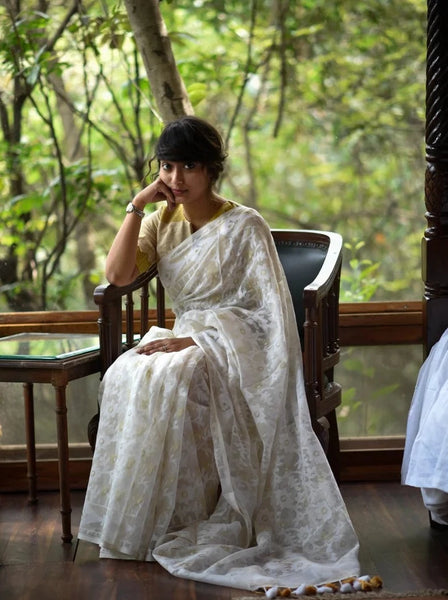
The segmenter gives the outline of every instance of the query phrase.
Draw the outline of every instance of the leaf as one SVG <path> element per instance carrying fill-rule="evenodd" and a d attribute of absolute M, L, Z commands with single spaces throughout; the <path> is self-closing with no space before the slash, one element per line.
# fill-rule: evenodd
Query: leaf
<path fill-rule="evenodd" d="M 372 398 L 379 398 L 390 395 L 391 394 L 397 390 L 400 386 L 398 383 L 394 383 L 374 390 L 371 395 Z"/>
<path fill-rule="evenodd" d="M 39 63 L 34 63 L 29 73 L 26 78 L 27 83 L 32 87 L 35 85 L 39 77 L 41 67 Z"/>
<path fill-rule="evenodd" d="M 198 105 L 207 95 L 207 87 L 205 83 L 196 82 L 190 85 L 187 89 L 188 95 L 191 103 L 194 106 Z"/>

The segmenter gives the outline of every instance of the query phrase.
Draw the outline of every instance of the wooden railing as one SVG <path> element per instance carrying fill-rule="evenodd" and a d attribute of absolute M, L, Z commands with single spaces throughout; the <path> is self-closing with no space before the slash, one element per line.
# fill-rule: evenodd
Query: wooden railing
<path fill-rule="evenodd" d="M 370 346 L 374 345 L 383 346 L 401 344 L 423 344 L 423 307 L 421 301 L 411 301 L 409 302 L 384 302 L 344 303 L 340 304 L 339 336 L 341 347 L 354 346 Z"/>
<path fill-rule="evenodd" d="M 351 346 L 411 344 L 421 344 L 423 340 L 423 317 L 421 300 L 408 302 L 384 302 L 340 303 L 339 339 L 342 347 Z M 87 311 L 63 311 L 0 313 L 0 337 L 24 331 L 70 333 L 98 333 L 97 319 L 99 311 L 93 310 Z M 149 310 L 149 325 L 156 324 L 156 310 Z M 167 310 L 167 327 L 171 326 L 173 319 L 172 312 Z"/>
<path fill-rule="evenodd" d="M 341 347 L 360 346 L 421 345 L 423 358 L 423 305 L 419 300 L 409 302 L 388 302 L 340 303 L 339 337 Z M 404 438 L 359 439 L 353 440 L 341 440 L 341 481 L 368 480 L 399 480 Z M 98 333 L 97 316 L 97 310 L 87 311 L 31 312 L 27 313 L 0 313 L 0 337 L 24 331 L 70 333 Z M 6 483 L 0 485 L 0 491 L 26 489 L 26 462 L 6 461 L 0 463 L 0 481 Z M 90 464 L 90 459 L 74 457 L 71 466 L 74 487 L 83 487 L 87 481 Z M 45 460 L 40 465 L 43 481 L 47 480 L 48 489 L 53 489 L 57 484 L 57 462 Z M 149 325 L 156 324 L 156 311 L 149 311 Z M 167 310 L 167 326 L 171 327 L 173 320 L 172 312 Z M 90 456 L 87 442 L 84 451 Z M 139 330 L 138 319 L 134 327 Z"/>

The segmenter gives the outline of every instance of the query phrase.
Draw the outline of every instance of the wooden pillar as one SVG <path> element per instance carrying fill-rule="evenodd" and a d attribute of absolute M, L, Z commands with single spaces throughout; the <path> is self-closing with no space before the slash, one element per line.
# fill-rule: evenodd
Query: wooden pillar
<path fill-rule="evenodd" d="M 422 275 L 424 283 L 424 299 L 423 303 L 424 323 L 424 347 L 426 355 L 448 326 L 448 4 L 447 0 L 428 0 L 427 33 L 426 127 L 426 151 L 425 198 L 427 227 L 422 242 Z"/>

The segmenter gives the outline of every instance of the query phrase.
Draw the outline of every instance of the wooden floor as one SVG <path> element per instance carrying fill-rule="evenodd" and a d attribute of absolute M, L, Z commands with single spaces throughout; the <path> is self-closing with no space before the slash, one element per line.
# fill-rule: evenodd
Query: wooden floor
<path fill-rule="evenodd" d="M 197 583 L 172 577 L 155 564 L 126 561 L 99 560 L 96 547 L 81 541 L 75 557 L 76 544 L 62 544 L 60 538 L 59 502 L 58 493 L 40 493 L 39 503 L 35 506 L 28 506 L 26 494 L 0 494 L 0 600 L 7 600 L 82 600 L 145 600 L 234 600 L 261 596 L 238 590 Z M 427 513 L 422 505 L 419 490 L 403 487 L 396 483 L 351 483 L 340 486 L 360 541 L 361 574 L 379 575 L 383 578 L 385 591 L 395 592 L 417 591 L 432 588 L 448 588 L 448 533 L 429 529 Z M 84 496 L 84 492 L 72 492 L 72 520 L 75 539 Z"/>

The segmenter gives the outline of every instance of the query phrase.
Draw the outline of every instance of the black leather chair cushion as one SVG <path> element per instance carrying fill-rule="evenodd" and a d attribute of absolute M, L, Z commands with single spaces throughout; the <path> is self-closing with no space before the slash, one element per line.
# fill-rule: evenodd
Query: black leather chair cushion
<path fill-rule="evenodd" d="M 275 241 L 280 260 L 284 269 L 293 301 L 299 334 L 303 349 L 303 327 L 305 316 L 303 297 L 303 291 L 305 287 L 313 281 L 318 274 L 325 259 L 328 248 L 325 244 L 287 241 Z"/>

